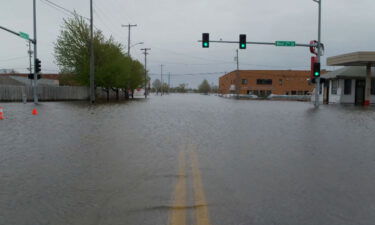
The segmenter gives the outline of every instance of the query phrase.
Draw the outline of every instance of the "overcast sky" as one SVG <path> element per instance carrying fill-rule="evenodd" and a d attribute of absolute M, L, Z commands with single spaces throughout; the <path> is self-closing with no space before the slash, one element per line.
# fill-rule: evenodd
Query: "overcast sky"
<path fill-rule="evenodd" d="M 211 44 L 209 49 L 202 49 L 201 44 L 197 42 L 203 32 L 209 32 L 212 40 L 230 40 L 237 41 L 239 34 L 247 34 L 248 41 L 262 41 L 273 42 L 277 40 L 293 40 L 299 43 L 306 43 L 317 38 L 318 5 L 311 0 L 172 0 L 94 0 L 94 22 L 96 27 L 104 32 L 107 37 L 112 36 L 123 45 L 127 46 L 127 28 L 122 28 L 121 24 L 138 24 L 138 27 L 132 29 L 132 43 L 142 42 L 146 43 L 132 48 L 131 55 L 142 62 L 145 60 L 139 48 L 148 47 L 152 49 L 148 58 L 148 67 L 153 79 L 160 77 L 160 64 L 165 65 L 164 72 L 172 74 L 171 78 L 172 84 L 187 83 L 194 88 L 205 78 L 216 84 L 219 76 L 236 69 L 234 58 L 238 44 Z M 323 18 L 322 40 L 326 47 L 325 55 L 323 59 L 323 68 L 327 57 L 354 51 L 374 51 L 375 30 L 373 25 L 375 20 L 375 0 L 323 0 Z M 240 69 L 309 69 L 311 55 L 306 47 L 291 48 L 270 46 L 248 46 L 247 50 L 240 50 Z M 38 56 L 42 62 L 42 73 L 57 73 L 58 69 L 54 62 L 53 48 L 64 18 L 71 16 L 65 11 L 53 7 L 44 0 L 37 0 L 38 38 Z M 32 0 L 0 0 L 0 25 L 16 31 L 22 31 L 32 35 Z M 14 69 L 25 73 L 28 63 L 27 42 L 0 29 L 0 69 Z M 89 17 L 89 0 L 49 0 L 84 16 Z M 213 75 L 198 75 L 200 73 L 218 73 Z M 192 73 L 197 75 L 181 76 Z"/>

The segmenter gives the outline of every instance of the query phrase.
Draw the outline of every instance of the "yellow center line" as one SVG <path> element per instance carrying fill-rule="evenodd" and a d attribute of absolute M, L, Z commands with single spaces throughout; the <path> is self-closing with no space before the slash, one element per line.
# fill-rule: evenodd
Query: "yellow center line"
<path fill-rule="evenodd" d="M 201 173 L 199 168 L 198 159 L 196 152 L 194 149 L 196 149 L 196 146 L 191 146 L 190 152 L 190 156 L 192 169 L 193 177 L 194 197 L 196 209 L 195 212 L 196 220 L 196 224 L 199 225 L 211 225 L 211 223 L 209 217 L 208 205 L 205 197 L 204 188 L 202 182 L 202 178 Z"/>
<path fill-rule="evenodd" d="M 173 200 L 173 204 L 171 210 L 170 221 L 169 225 L 186 225 L 186 200 L 187 196 L 186 183 L 186 176 L 185 169 L 186 165 L 185 156 L 185 152 L 181 151 L 179 155 L 178 161 L 179 163 L 179 169 L 178 180 L 175 187 L 174 195 Z"/>

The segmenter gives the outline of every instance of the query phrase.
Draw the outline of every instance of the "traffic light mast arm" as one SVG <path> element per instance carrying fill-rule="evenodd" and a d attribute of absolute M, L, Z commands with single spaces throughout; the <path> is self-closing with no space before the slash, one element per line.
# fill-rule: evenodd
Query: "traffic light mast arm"
<path fill-rule="evenodd" d="M 20 34 L 21 33 L 16 32 L 2 26 L 0 26 L 0 29 L 2 29 L 17 36 L 22 38 Z M 34 44 L 35 44 L 35 40 L 29 38 L 28 40 Z"/>
<path fill-rule="evenodd" d="M 275 46 L 275 42 L 246 42 L 246 44 L 255 45 L 271 45 Z M 211 40 L 208 42 L 213 43 L 222 43 L 235 44 L 239 44 L 239 41 L 215 41 Z M 313 44 L 304 44 L 296 43 L 295 47 L 296 46 L 303 47 L 317 47 L 317 45 Z M 198 42 L 203 42 L 202 40 L 198 40 Z"/>

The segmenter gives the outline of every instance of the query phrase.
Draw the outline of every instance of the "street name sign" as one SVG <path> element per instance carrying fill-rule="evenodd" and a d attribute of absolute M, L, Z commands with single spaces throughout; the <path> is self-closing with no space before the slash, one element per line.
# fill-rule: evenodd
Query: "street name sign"
<path fill-rule="evenodd" d="M 294 41 L 276 41 L 275 44 L 276 46 L 285 47 L 294 47 L 296 46 L 296 42 Z"/>
<path fill-rule="evenodd" d="M 29 40 L 30 40 L 29 35 L 29 34 L 23 32 L 19 32 L 19 36 L 24 39 Z"/>

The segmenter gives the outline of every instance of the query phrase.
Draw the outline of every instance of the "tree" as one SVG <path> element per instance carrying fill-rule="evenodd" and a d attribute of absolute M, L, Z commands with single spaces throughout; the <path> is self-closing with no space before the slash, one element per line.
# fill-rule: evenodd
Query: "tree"
<path fill-rule="evenodd" d="M 169 85 L 167 83 L 163 83 L 162 88 L 163 95 L 165 93 L 169 93 Z"/>
<path fill-rule="evenodd" d="M 76 14 L 72 17 L 74 18 L 64 19 L 64 23 L 61 31 L 54 48 L 55 52 L 55 57 L 58 65 L 62 73 L 69 74 L 73 74 L 77 82 L 83 85 L 89 85 L 89 60 L 90 56 L 89 52 L 90 40 L 90 27 L 82 17 Z M 95 62 L 96 70 L 99 65 L 98 63 L 100 60 L 100 54 L 98 54 L 100 46 L 99 45 L 104 41 L 104 37 L 101 32 L 96 30 L 94 33 L 94 44 L 95 54 L 96 64 Z"/>
<path fill-rule="evenodd" d="M 181 83 L 183 84 L 179 84 L 176 88 L 176 92 L 181 93 L 186 93 L 187 89 L 186 91 L 187 85 L 188 84 Z"/>
<path fill-rule="evenodd" d="M 220 88 L 216 85 L 212 85 L 214 86 L 211 86 L 211 92 L 214 93 L 218 93 L 219 89 Z"/>
<path fill-rule="evenodd" d="M 101 31 L 97 30 L 94 32 L 95 82 L 96 87 L 101 87 L 107 94 L 108 101 L 110 89 L 116 91 L 117 99 L 119 99 L 119 89 L 124 90 L 126 98 L 128 98 L 128 91 L 131 90 L 132 98 L 135 89 L 144 85 L 144 67 L 139 61 L 133 60 L 122 51 L 123 47 L 112 38 L 106 39 L 103 35 Z M 74 79 L 75 83 L 88 86 L 89 85 L 90 39 L 90 27 L 82 17 L 75 14 L 73 18 L 65 19 L 59 36 L 55 45 L 55 57 L 58 65 L 62 73 L 69 74 L 65 79 Z"/>
<path fill-rule="evenodd" d="M 161 88 L 161 81 L 158 79 L 156 79 L 152 84 L 152 86 L 155 90 L 157 94 L 160 92 Z"/>
<path fill-rule="evenodd" d="M 210 92 L 211 88 L 207 80 L 206 79 L 200 84 L 198 89 L 200 93 L 207 94 Z"/>
<path fill-rule="evenodd" d="M 131 66 L 131 75 L 129 81 L 129 88 L 131 92 L 132 96 L 133 99 L 134 97 L 134 90 L 143 86 L 145 81 L 144 72 L 144 68 L 142 64 L 138 61 L 137 60 L 133 60 Z"/>

